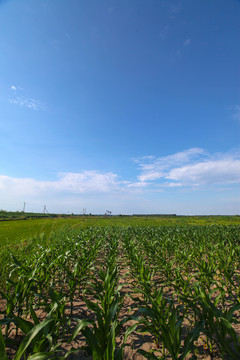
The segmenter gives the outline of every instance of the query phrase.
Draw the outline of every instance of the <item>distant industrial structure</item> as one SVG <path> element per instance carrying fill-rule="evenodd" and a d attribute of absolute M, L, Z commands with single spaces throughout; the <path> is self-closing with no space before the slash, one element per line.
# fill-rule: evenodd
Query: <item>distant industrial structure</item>
<path fill-rule="evenodd" d="M 145 216 L 143 217 L 149 217 L 147 216 L 152 217 L 170 217 L 177 216 L 177 214 L 133 214 L 131 215 L 137 217 L 141 217 Z"/>
<path fill-rule="evenodd" d="M 43 212 L 45 214 L 49 214 L 48 209 L 47 211 L 46 205 L 44 205 Z"/>

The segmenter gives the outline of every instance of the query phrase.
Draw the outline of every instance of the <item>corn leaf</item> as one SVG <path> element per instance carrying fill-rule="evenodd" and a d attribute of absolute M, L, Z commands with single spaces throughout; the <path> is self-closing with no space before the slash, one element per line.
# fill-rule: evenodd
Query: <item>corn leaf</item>
<path fill-rule="evenodd" d="M 0 359 L 3 360 L 8 360 L 8 357 L 6 352 L 4 338 L 3 338 L 1 326 L 0 327 Z"/>
<path fill-rule="evenodd" d="M 20 345 L 16 354 L 14 358 L 14 360 L 21 360 L 21 358 L 24 353 L 33 340 L 39 333 L 41 331 L 44 329 L 47 330 L 49 327 L 54 321 L 53 319 L 46 319 L 41 323 L 33 327 L 27 335 L 23 340 Z"/>

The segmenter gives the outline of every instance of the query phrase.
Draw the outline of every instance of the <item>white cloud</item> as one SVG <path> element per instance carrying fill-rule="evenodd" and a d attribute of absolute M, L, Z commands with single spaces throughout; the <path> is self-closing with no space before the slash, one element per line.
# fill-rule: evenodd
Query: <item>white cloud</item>
<path fill-rule="evenodd" d="M 153 191 L 160 187 L 164 188 L 190 186 L 191 187 L 219 184 L 225 185 L 240 184 L 240 158 L 239 154 L 232 155 L 222 154 L 209 155 L 199 148 L 193 148 L 160 158 L 146 157 L 137 160 L 141 172 L 135 180 L 131 181 L 126 179 L 120 180 L 119 176 L 112 172 L 101 172 L 93 170 L 84 171 L 79 173 L 70 172 L 58 174 L 58 179 L 42 181 L 31 178 L 16 178 L 3 175 L 0 175 L 0 192 L 7 192 L 14 196 L 20 193 L 26 196 L 31 196 L 59 194 L 88 194 L 124 192 L 148 189 Z"/>
<path fill-rule="evenodd" d="M 128 182 L 128 184 L 126 186 L 129 188 L 139 190 L 147 186 L 149 184 L 146 182 L 142 181 L 139 181 L 135 182 Z"/>
<path fill-rule="evenodd" d="M 140 181 L 156 180 L 162 178 L 168 174 L 169 169 L 175 166 L 178 166 L 187 162 L 191 161 L 192 159 L 196 159 L 203 154 L 204 154 L 204 150 L 200 148 L 190 148 L 190 149 L 170 155 L 163 157 L 158 158 L 150 157 L 143 157 L 138 160 L 135 160 L 139 163 L 139 167 L 142 169 L 142 174 L 138 177 Z"/>
<path fill-rule="evenodd" d="M 146 172 L 142 175 L 141 175 L 138 177 L 140 181 L 144 182 L 149 181 L 155 180 L 161 178 L 164 174 L 163 172 L 155 171 L 148 171 L 150 172 Z"/>
<path fill-rule="evenodd" d="M 96 193 L 102 193 L 112 191 L 119 188 L 121 183 L 117 180 L 117 175 L 111 172 L 105 173 L 100 173 L 96 171 L 85 171 L 81 173 L 63 173 L 59 174 L 59 179 L 54 181 L 41 181 L 31 178 L 15 178 L 2 175 L 0 177 L 0 190 L 5 191 L 9 191 L 13 194 L 25 194 L 25 196 L 32 196 L 41 194 L 64 193 L 73 194 Z"/>
<path fill-rule="evenodd" d="M 64 173 L 60 174 L 60 180 L 56 183 L 60 190 L 67 191 L 75 193 L 96 192 L 106 192 L 111 191 L 118 188 L 121 183 L 117 180 L 118 176 L 112 172 L 104 173 L 100 173 L 96 171 L 85 171 L 81 173 Z"/>
<path fill-rule="evenodd" d="M 210 184 L 222 184 L 226 185 L 240 183 L 240 160 L 229 158 L 231 159 L 213 160 L 209 160 L 204 162 L 200 162 L 195 164 L 183 166 L 178 168 L 172 169 L 166 177 L 166 178 L 171 180 L 180 181 L 184 185 L 192 185 L 196 186 Z"/>
<path fill-rule="evenodd" d="M 16 87 L 15 85 L 11 85 L 11 87 L 10 87 L 12 91 L 8 99 L 8 102 L 19 107 L 24 107 L 36 111 L 45 110 L 45 105 L 39 101 L 31 97 L 24 95 L 19 95 L 19 90 L 21 93 L 24 89 L 21 87 L 20 86 Z"/>
<path fill-rule="evenodd" d="M 193 148 L 167 156 L 155 159 L 149 158 L 141 158 L 139 161 L 139 166 L 142 172 L 138 177 L 139 181 L 150 186 L 153 182 L 165 187 L 178 187 L 189 186 L 196 187 L 208 185 L 215 185 L 222 184 L 226 186 L 230 184 L 240 184 L 240 158 L 239 154 L 218 154 L 208 155 L 203 149 L 197 148 Z"/>
<path fill-rule="evenodd" d="M 139 193 L 137 189 L 128 189 L 129 182 L 125 181 L 120 181 L 117 175 L 111 172 L 102 172 L 91 170 L 93 171 L 84 171 L 80 173 L 63 173 L 59 174 L 58 179 L 51 181 L 42 181 L 31 178 L 18 178 L 2 175 L 0 175 L 0 191 L 1 207 L 9 210 L 14 209 L 21 210 L 24 202 L 27 203 L 26 211 L 42 211 L 45 203 L 49 212 L 55 212 L 59 213 L 68 211 L 73 212 L 79 212 L 83 207 L 87 207 L 87 211 L 97 213 L 104 213 L 107 208 L 115 212 L 128 212 L 129 202 L 138 201 L 135 194 Z"/>
<path fill-rule="evenodd" d="M 182 187 L 183 185 L 183 184 L 179 182 L 177 183 L 172 182 L 170 183 L 163 184 L 165 185 L 162 187 L 171 188 Z"/>
<path fill-rule="evenodd" d="M 198 191 L 202 190 L 207 191 L 210 197 L 215 193 L 215 198 L 223 199 L 223 207 L 227 204 L 222 194 L 230 193 L 236 191 L 240 184 L 240 154 L 236 152 L 223 154 L 209 154 L 202 149 L 195 147 L 163 157 L 146 156 L 135 160 L 139 173 L 133 180 L 123 179 L 116 173 L 91 170 L 79 172 L 60 173 L 55 180 L 39 180 L 32 178 L 17 178 L 4 175 L 0 175 L 0 191 L 1 207 L 11 209 L 21 208 L 23 202 L 27 202 L 29 211 L 29 204 L 34 204 L 33 211 L 39 211 L 39 206 L 42 210 L 44 204 L 47 204 L 48 210 L 53 212 L 76 211 L 84 207 L 91 208 L 91 212 L 104 212 L 108 208 L 116 213 L 143 212 L 144 204 L 147 204 L 146 212 L 160 212 L 183 213 L 182 207 L 171 208 L 167 198 L 173 196 L 175 202 L 175 197 L 184 192 L 191 193 L 191 202 L 195 197 L 203 201 Z M 169 206 L 169 211 L 166 207 L 158 208 L 162 203 L 159 196 L 165 197 L 165 200 Z M 233 212 L 238 208 L 235 205 Z M 219 213 L 217 207 L 215 213 Z M 219 212 L 224 213 L 224 209 Z"/>

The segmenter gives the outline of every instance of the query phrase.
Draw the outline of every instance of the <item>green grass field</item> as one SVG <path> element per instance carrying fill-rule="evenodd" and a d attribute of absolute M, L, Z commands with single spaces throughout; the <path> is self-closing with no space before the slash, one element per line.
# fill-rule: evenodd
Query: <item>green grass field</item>
<path fill-rule="evenodd" d="M 84 228 L 90 226 L 152 226 L 175 225 L 210 225 L 214 224 L 225 225 L 240 225 L 240 216 L 176 216 L 156 217 L 152 216 L 134 217 L 129 216 L 109 217 L 106 218 L 94 216 L 92 217 L 80 217 L 72 218 L 66 217 L 35 219 L 0 221 L 0 243 L 2 248 L 7 245 L 15 244 L 19 245 L 31 238 L 36 237 L 43 233 L 47 236 L 54 232 L 57 232 L 67 227 L 72 228 Z"/>
<path fill-rule="evenodd" d="M 68 360 L 89 358 L 76 353 L 76 357 L 71 356 L 76 351 L 84 350 L 94 360 L 120 360 L 133 358 L 159 360 L 185 360 L 190 359 L 240 360 L 239 322 L 240 313 L 240 226 L 233 223 L 235 219 L 225 218 L 129 218 L 99 218 L 12 221 L 4 222 L 15 230 L 15 238 L 4 247 L 0 255 L 0 359 L 9 360 Z M 27 240 L 18 240 L 18 227 L 21 223 L 27 227 L 28 232 L 22 232 Z M 42 231 L 48 231 L 47 236 L 39 235 Z M 37 236 L 28 238 L 33 230 Z"/>

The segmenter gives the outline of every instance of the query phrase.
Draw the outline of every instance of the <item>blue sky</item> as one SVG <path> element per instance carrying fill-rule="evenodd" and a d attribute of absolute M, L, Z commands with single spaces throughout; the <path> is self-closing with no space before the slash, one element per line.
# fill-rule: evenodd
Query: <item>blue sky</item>
<path fill-rule="evenodd" d="M 81 212 L 84 207 L 88 213 L 104 213 L 107 209 L 115 213 L 240 214 L 240 0 L 188 0 L 184 1 L 164 0 L 48 0 L 1 0 L 0 7 L 0 208 L 8 210 L 22 210 L 25 201 L 27 211 L 42 211 L 45 204 L 50 212 Z"/>

